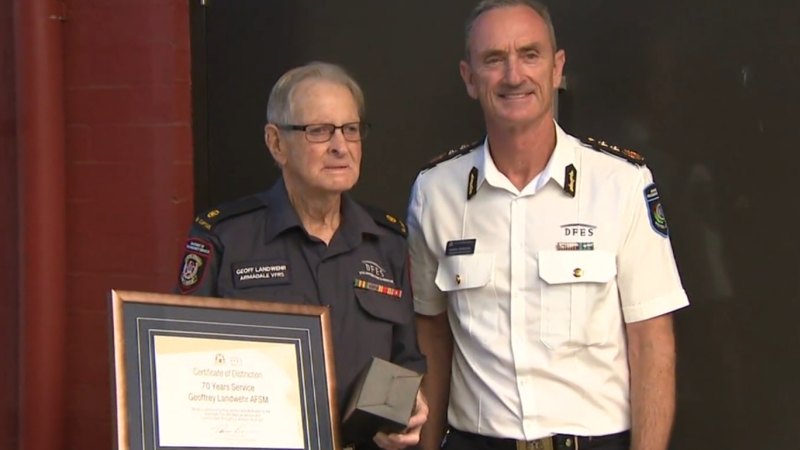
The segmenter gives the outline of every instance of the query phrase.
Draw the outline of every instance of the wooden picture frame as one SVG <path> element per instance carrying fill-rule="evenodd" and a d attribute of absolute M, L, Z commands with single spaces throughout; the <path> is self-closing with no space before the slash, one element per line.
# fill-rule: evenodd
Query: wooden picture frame
<path fill-rule="evenodd" d="M 121 450 L 245 449 L 250 450 L 275 449 L 340 450 L 339 423 L 329 309 L 321 306 L 112 290 L 110 294 L 111 305 L 117 448 Z"/>

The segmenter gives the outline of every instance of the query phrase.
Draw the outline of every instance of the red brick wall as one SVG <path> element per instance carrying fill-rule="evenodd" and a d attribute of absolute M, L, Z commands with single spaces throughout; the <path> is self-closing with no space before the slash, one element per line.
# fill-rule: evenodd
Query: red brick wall
<path fill-rule="evenodd" d="M 70 0 L 65 32 L 66 113 L 67 121 L 67 222 L 68 274 L 67 399 L 66 448 L 70 450 L 106 450 L 112 447 L 111 380 L 107 296 L 110 288 L 166 292 L 171 289 L 177 268 L 179 247 L 192 217 L 193 159 L 191 140 L 189 16 L 187 0 Z"/>
<path fill-rule="evenodd" d="M 17 250 L 17 215 L 13 213 L 17 208 L 17 182 L 16 131 L 14 95 L 15 86 L 14 63 L 14 49 L 11 0 L 0 0 L 0 211 L 4 212 L 0 217 L 0 289 L 0 353 L 2 360 L 0 364 L 0 449 L 14 449 L 17 445 L 16 435 L 17 421 L 17 385 L 18 356 L 17 319 L 18 315 Z"/>

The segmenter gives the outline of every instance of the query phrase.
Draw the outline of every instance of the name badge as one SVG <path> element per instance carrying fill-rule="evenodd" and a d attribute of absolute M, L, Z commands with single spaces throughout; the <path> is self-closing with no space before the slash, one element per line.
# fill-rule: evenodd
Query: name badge
<path fill-rule="evenodd" d="M 445 254 L 447 256 L 461 255 L 474 254 L 475 250 L 476 243 L 476 239 L 464 239 L 462 240 L 458 240 L 448 241 L 446 245 Z"/>
<path fill-rule="evenodd" d="M 233 284 L 235 288 L 244 288 L 258 286 L 263 286 L 287 284 L 291 283 L 290 270 L 289 266 L 285 261 L 279 260 L 273 260 L 269 261 L 250 261 L 242 263 L 234 263 L 231 267 Z"/>

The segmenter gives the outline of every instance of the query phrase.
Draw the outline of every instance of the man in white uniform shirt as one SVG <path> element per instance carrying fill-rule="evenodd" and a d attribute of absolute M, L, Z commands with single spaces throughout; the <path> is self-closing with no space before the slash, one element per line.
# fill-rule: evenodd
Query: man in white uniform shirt
<path fill-rule="evenodd" d="M 563 50 L 556 51 L 555 36 L 547 8 L 531 0 L 486 0 L 477 5 L 467 25 L 466 58 L 459 67 L 469 95 L 481 102 L 488 136 L 483 142 L 450 153 L 421 172 L 412 189 L 408 221 L 412 282 L 420 343 L 429 365 L 423 388 L 430 401 L 429 419 L 422 436 L 423 449 L 480 449 L 666 450 L 675 410 L 675 354 L 671 312 L 689 304 L 676 268 L 661 203 L 652 175 L 638 154 L 597 141 L 582 142 L 567 134 L 553 120 L 553 104 L 566 58 Z"/>

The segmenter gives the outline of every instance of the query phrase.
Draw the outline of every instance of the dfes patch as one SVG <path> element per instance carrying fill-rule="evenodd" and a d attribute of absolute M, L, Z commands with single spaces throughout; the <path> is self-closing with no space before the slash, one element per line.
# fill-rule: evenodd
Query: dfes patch
<path fill-rule="evenodd" d="M 665 237 L 669 237 L 669 231 L 661 200 L 655 184 L 651 184 L 644 188 L 644 194 L 648 209 L 648 214 L 652 228 L 659 234 Z"/>
<path fill-rule="evenodd" d="M 196 238 L 189 238 L 186 243 L 180 274 L 179 284 L 181 292 L 186 293 L 191 291 L 199 285 L 205 274 L 209 258 L 213 251 L 213 247 L 204 240 Z"/>

